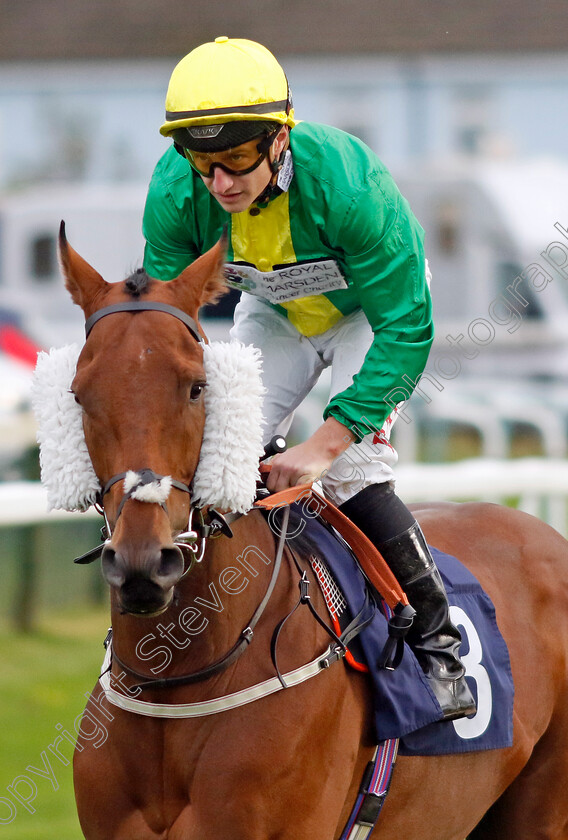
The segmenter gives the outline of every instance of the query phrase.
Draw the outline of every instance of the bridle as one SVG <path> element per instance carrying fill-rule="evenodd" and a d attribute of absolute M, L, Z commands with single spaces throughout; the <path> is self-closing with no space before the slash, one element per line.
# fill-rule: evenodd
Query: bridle
<path fill-rule="evenodd" d="M 175 537 L 174 544 L 181 549 L 185 557 L 188 550 L 191 554 L 190 561 L 183 574 L 184 578 L 193 566 L 194 562 L 200 562 L 204 555 L 207 539 L 223 534 L 230 537 L 232 533 L 230 523 L 241 515 L 232 513 L 222 514 L 210 506 L 207 511 L 207 522 L 201 509 L 194 507 L 191 503 L 192 488 L 190 484 L 171 478 L 171 486 L 187 494 L 190 499 L 187 529 Z M 126 312 L 155 311 L 171 315 L 183 323 L 198 344 L 203 345 L 205 340 L 196 321 L 184 311 L 172 305 L 155 301 L 126 301 L 109 305 L 98 310 L 88 317 L 85 324 L 86 340 L 97 321 L 109 315 Z M 111 476 L 98 492 L 95 507 L 105 520 L 105 524 L 101 530 L 102 544 L 76 558 L 74 562 L 80 564 L 86 564 L 96 561 L 101 555 L 106 541 L 110 539 L 112 531 L 104 509 L 104 499 L 112 487 L 127 476 L 127 471 Z M 164 477 L 150 468 L 136 470 L 137 482 L 124 492 L 118 507 L 117 520 L 129 498 L 134 497 L 139 488 L 148 484 L 161 481 Z M 160 503 L 162 508 L 167 512 L 166 503 Z M 199 521 L 194 523 L 195 516 Z"/>
<path fill-rule="evenodd" d="M 86 320 L 85 326 L 86 340 L 97 322 L 109 315 L 125 312 L 155 311 L 171 315 L 183 323 L 197 342 L 203 346 L 204 339 L 195 320 L 181 309 L 165 303 L 154 301 L 126 301 L 109 305 L 96 311 Z M 193 555 L 191 563 L 184 572 L 184 576 L 189 572 L 195 560 L 201 561 L 205 548 L 205 538 L 215 532 L 222 532 L 224 523 L 219 521 L 219 515 L 214 510 L 212 522 L 206 526 L 201 515 L 202 526 L 199 533 L 193 528 L 192 523 L 195 508 L 190 503 L 188 525 L 185 531 L 177 536 L 175 542 L 180 548 L 189 548 Z M 115 524 L 128 500 L 134 497 L 137 491 L 142 487 L 162 480 L 164 476 L 158 474 L 149 468 L 134 471 L 137 481 L 124 492 L 118 507 Z M 97 496 L 95 507 L 105 518 L 105 526 L 101 531 L 104 541 L 110 538 L 111 530 L 104 508 L 104 499 L 113 486 L 127 477 L 127 471 L 112 476 L 101 488 Z M 84 564 L 95 561 L 102 552 L 104 546 L 101 545 L 76 559 L 76 563 Z M 188 494 L 191 500 L 191 485 L 175 479 L 170 479 L 172 487 Z M 167 513 L 165 502 L 160 502 L 162 509 Z"/>

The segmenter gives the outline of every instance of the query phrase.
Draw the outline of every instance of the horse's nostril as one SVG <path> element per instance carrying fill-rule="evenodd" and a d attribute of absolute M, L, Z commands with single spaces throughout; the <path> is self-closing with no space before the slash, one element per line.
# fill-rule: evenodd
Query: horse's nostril
<path fill-rule="evenodd" d="M 121 567 L 123 565 L 118 561 L 119 556 L 113 547 L 106 545 L 103 549 L 101 558 L 103 575 L 106 581 L 112 586 L 118 587 L 124 583 L 125 578 L 124 571 Z"/>
<path fill-rule="evenodd" d="M 134 579 L 147 582 L 164 594 L 169 591 L 177 584 L 183 574 L 184 566 L 183 553 L 174 545 L 158 549 L 139 550 L 133 553 L 124 553 L 120 549 L 108 544 L 104 548 L 102 554 L 102 570 L 104 578 L 110 586 L 122 589 Z"/>
<path fill-rule="evenodd" d="M 173 586 L 181 577 L 183 573 L 184 565 L 183 555 L 180 549 L 174 546 L 161 549 L 161 557 L 156 574 L 152 578 L 162 586 Z"/>

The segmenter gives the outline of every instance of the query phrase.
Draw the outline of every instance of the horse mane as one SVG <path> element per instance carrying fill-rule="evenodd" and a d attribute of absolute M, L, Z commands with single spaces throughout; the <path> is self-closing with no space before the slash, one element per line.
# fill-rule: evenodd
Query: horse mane
<path fill-rule="evenodd" d="M 151 278 L 143 268 L 139 268 L 124 281 L 125 289 L 132 297 L 136 298 L 147 292 L 150 284 Z"/>

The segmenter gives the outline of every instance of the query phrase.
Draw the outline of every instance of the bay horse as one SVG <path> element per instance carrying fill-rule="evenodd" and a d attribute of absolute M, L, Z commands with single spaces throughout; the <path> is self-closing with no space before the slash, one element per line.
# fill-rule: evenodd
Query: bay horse
<path fill-rule="evenodd" d="M 82 410 L 86 445 L 100 486 L 109 535 L 102 554 L 103 574 L 110 586 L 113 647 L 112 673 L 126 696 L 137 694 L 134 684 L 160 676 L 167 681 L 144 692 L 144 702 L 161 706 L 204 703 L 235 694 L 274 677 L 270 646 L 275 625 L 292 611 L 298 597 L 298 573 L 286 548 L 270 597 L 250 645 L 224 669 L 211 669 L 210 678 L 188 684 L 168 680 L 212 666 L 233 648 L 267 592 L 278 547 L 275 533 L 257 509 L 231 522 L 232 535 L 207 540 L 203 559 L 187 573 L 187 558 L 175 536 L 188 531 L 191 481 L 198 463 L 205 419 L 203 345 L 198 309 L 222 293 L 223 244 L 217 245 L 169 283 L 139 275 L 139 282 L 108 283 L 68 245 L 62 231 L 59 250 L 67 288 L 92 327 L 78 360 L 72 391 Z M 74 758 L 74 781 L 80 822 L 86 840 L 331 840 L 340 836 L 373 749 L 367 677 L 339 664 L 300 684 L 219 713 L 180 719 L 143 715 L 109 704 L 98 681 L 87 704 Z M 371 837 L 383 840 L 537 840 L 567 840 L 568 831 L 568 542 L 549 526 L 516 510 L 480 503 L 418 505 L 414 510 L 430 544 L 461 559 L 479 580 L 495 604 L 500 629 L 508 645 L 515 684 L 513 744 L 510 748 L 435 757 L 399 757 L 387 802 Z M 329 644 L 325 629 L 299 610 L 282 630 L 279 646 L 279 668 L 288 673 L 314 660 Z M 128 494 L 117 477 L 131 471 L 175 479 L 166 501 L 145 501 Z M 322 616 L 326 613 L 321 593 L 313 586 L 312 600 Z M 132 312 L 132 299 L 152 305 Z M 249 561 L 236 570 L 235 557 Z"/>

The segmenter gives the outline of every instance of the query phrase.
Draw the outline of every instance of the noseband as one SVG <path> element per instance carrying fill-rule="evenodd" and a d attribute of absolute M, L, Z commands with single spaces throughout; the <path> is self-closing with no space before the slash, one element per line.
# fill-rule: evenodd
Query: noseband
<path fill-rule="evenodd" d="M 150 469 L 143 469 L 136 471 L 137 481 L 125 491 L 123 495 L 117 511 L 116 520 L 120 515 L 125 503 L 131 498 L 143 487 L 155 483 L 160 483 L 165 477 L 156 473 Z M 112 477 L 106 484 L 99 495 L 98 503 L 102 507 L 105 496 L 114 485 L 120 481 L 127 478 L 128 472 L 123 472 Z M 171 486 L 189 494 L 190 492 L 190 486 L 174 479 L 169 478 Z M 158 502 L 164 510 L 167 510 L 164 502 Z"/>

